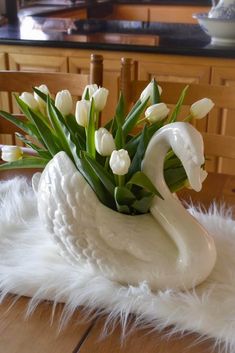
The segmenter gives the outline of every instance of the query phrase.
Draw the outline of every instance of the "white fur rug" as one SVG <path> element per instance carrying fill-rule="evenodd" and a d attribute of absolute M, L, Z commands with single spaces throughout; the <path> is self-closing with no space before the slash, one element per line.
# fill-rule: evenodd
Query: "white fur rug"
<path fill-rule="evenodd" d="M 78 306 L 86 306 L 90 314 L 94 308 L 100 312 L 108 313 L 108 320 L 112 321 L 121 320 L 124 334 L 126 331 L 128 314 L 135 313 L 135 325 L 149 325 L 156 329 L 162 329 L 173 324 L 172 332 L 194 331 L 205 337 L 213 337 L 218 345 L 222 344 L 228 352 L 235 352 L 235 221 L 231 218 L 231 213 L 223 208 L 212 207 L 207 215 L 192 208 L 189 210 L 214 236 L 218 253 L 218 259 L 214 271 L 206 282 L 189 292 L 178 292 L 169 290 L 152 294 L 145 282 L 138 287 L 126 287 L 111 281 L 99 275 L 95 275 L 82 268 L 72 266 L 57 254 L 56 246 L 52 241 L 40 222 L 37 214 L 36 199 L 32 189 L 24 179 L 15 179 L 0 183 L 0 279 L 1 301 L 9 293 L 15 293 L 32 297 L 29 307 L 27 312 L 32 312 L 39 302 L 44 299 L 49 299 L 55 302 L 65 302 L 64 324 Z"/>

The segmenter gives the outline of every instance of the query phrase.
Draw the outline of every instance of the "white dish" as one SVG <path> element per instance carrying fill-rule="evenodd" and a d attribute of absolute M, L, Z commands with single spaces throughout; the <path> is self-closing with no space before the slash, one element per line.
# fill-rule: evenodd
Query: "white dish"
<path fill-rule="evenodd" d="M 211 37 L 211 42 L 212 44 L 221 45 L 226 45 L 235 46 L 235 20 L 229 20 L 214 18 L 209 18 L 207 13 L 202 13 L 200 14 L 194 14 L 193 17 L 197 19 L 199 24 L 204 31 Z"/>

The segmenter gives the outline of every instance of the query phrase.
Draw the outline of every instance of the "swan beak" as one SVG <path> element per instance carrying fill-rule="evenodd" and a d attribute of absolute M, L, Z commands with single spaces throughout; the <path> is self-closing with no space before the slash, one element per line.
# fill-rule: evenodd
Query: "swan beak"
<path fill-rule="evenodd" d="M 192 162 L 192 163 L 187 164 L 187 166 L 184 166 L 186 173 L 188 177 L 189 183 L 192 189 L 193 189 L 198 192 L 201 190 L 202 186 L 201 170 L 201 166 L 196 164 Z"/>

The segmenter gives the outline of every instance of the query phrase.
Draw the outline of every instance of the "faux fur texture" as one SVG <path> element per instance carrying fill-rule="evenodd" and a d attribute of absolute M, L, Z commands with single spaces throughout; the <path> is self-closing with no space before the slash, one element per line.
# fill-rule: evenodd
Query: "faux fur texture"
<path fill-rule="evenodd" d="M 66 302 L 63 319 L 64 325 L 78 306 L 85 306 L 90 314 L 95 310 L 108 314 L 108 323 L 121 321 L 124 336 L 128 328 L 128 317 L 131 312 L 135 314 L 135 325 L 139 326 L 146 325 L 157 330 L 161 330 L 168 326 L 173 324 L 172 333 L 190 331 L 198 332 L 203 337 L 214 337 L 216 345 L 222 345 L 229 352 L 235 352 L 235 223 L 230 212 L 222 207 L 212 206 L 209 212 L 205 213 L 192 207 L 189 210 L 209 231 L 214 236 L 218 254 L 217 262 L 213 272 L 203 284 L 188 292 L 181 292 L 169 290 L 152 293 L 145 282 L 136 287 L 127 287 L 111 281 L 98 274 L 90 273 L 88 268 L 81 268 L 70 265 L 57 253 L 56 245 L 52 241 L 49 234 L 45 230 L 37 215 L 36 199 L 32 189 L 25 180 L 20 178 L 0 183 L 0 279 L 1 301 L 9 292 L 32 297 L 28 309 L 28 313 L 32 312 L 40 301 L 44 299 L 53 300 L 55 304 L 59 302 Z"/>

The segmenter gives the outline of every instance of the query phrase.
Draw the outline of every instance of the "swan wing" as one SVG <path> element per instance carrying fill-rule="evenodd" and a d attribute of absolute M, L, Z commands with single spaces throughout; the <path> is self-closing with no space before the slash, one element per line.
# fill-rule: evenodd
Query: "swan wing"
<path fill-rule="evenodd" d="M 147 230 L 140 226 L 142 222 L 146 223 L 147 228 L 153 228 L 155 224 L 149 225 L 149 221 L 144 221 L 144 217 L 140 219 L 139 226 L 136 226 L 136 217 L 120 214 L 104 206 L 97 198 L 95 194 L 89 185 L 83 177 L 77 170 L 73 163 L 64 152 L 59 152 L 48 164 L 43 173 L 38 186 L 38 207 L 40 218 L 52 235 L 58 246 L 60 253 L 72 263 L 81 263 L 81 262 L 103 266 L 115 262 L 115 257 L 118 263 L 121 253 L 145 261 L 149 261 L 157 253 L 149 254 L 143 252 L 145 239 L 142 234 Z M 134 240 L 130 242 L 130 237 Z"/>

